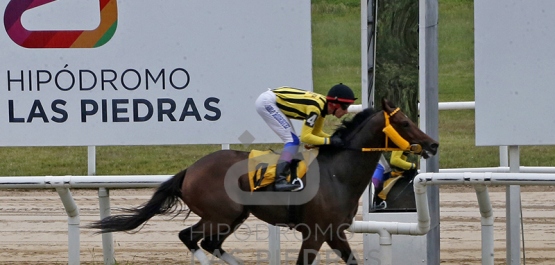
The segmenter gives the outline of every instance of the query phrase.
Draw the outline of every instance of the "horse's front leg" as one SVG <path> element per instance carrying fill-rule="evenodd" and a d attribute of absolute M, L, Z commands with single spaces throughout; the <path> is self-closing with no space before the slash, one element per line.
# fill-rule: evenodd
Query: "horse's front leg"
<path fill-rule="evenodd" d="M 348 265 L 354 265 L 358 264 L 358 263 L 351 249 L 344 231 L 342 230 L 337 232 L 331 237 L 329 237 L 326 241 L 332 250 L 336 252 L 341 259 Z"/>
<path fill-rule="evenodd" d="M 317 262 L 315 263 L 316 258 L 321 247 L 325 240 L 325 236 L 320 233 L 315 233 L 315 231 L 311 231 L 309 229 L 301 231 L 303 238 L 303 242 L 300 249 L 296 265 L 307 265 L 318 264 Z"/>

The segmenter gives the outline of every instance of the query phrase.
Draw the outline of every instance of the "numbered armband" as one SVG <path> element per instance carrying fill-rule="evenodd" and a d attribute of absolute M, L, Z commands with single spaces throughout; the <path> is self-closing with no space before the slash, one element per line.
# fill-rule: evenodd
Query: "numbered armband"
<path fill-rule="evenodd" d="M 305 124 L 310 127 L 314 127 L 316 121 L 319 115 L 315 112 L 311 112 L 307 117 L 305 121 Z"/>

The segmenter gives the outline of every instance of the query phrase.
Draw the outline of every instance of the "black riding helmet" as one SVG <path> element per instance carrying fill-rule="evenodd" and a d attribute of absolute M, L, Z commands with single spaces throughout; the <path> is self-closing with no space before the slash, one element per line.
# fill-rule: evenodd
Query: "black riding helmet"
<path fill-rule="evenodd" d="M 329 91 L 326 98 L 329 102 L 352 104 L 358 98 L 355 98 L 354 94 L 350 87 L 347 86 L 342 83 L 333 86 Z"/>

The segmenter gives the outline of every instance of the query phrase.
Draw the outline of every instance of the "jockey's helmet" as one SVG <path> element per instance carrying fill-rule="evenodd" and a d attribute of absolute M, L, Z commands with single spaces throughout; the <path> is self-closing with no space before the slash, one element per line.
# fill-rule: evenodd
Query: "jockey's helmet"
<path fill-rule="evenodd" d="M 338 84 L 333 86 L 329 91 L 326 98 L 328 102 L 340 103 L 345 104 L 352 104 L 358 98 L 355 98 L 354 94 L 350 87 L 341 83 Z"/>

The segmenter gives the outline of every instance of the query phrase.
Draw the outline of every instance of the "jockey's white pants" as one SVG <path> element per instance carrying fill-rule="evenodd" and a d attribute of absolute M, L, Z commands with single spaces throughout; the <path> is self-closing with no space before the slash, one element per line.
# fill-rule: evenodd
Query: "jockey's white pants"
<path fill-rule="evenodd" d="M 268 125 L 281 139 L 284 143 L 288 143 L 297 142 L 294 140 L 298 139 L 290 120 L 276 105 L 276 95 L 272 91 L 268 90 L 260 95 L 255 102 L 255 106 L 258 113 Z"/>

